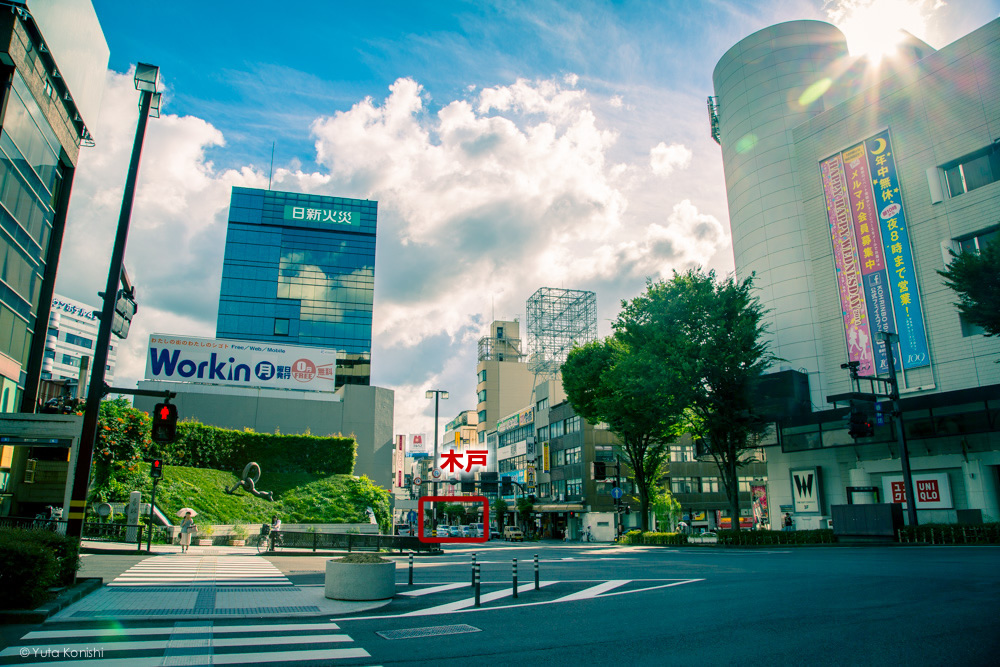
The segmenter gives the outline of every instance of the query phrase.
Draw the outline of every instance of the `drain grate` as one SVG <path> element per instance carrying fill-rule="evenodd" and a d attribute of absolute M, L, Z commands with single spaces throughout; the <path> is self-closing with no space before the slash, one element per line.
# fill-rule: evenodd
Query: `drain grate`
<path fill-rule="evenodd" d="M 397 640 L 458 634 L 480 632 L 481 629 L 465 624 L 459 624 L 457 625 L 450 625 L 383 631 L 376 632 L 376 634 L 388 640 Z"/>

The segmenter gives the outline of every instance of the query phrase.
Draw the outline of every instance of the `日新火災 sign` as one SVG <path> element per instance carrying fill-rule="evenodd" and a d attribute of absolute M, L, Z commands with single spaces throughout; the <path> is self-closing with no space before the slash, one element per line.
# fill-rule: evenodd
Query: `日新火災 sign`
<path fill-rule="evenodd" d="M 284 210 L 284 220 L 304 221 L 352 226 L 360 226 L 360 213 L 355 211 L 336 210 L 332 209 L 285 205 Z"/>
<path fill-rule="evenodd" d="M 337 351 L 331 349 L 300 347 L 269 343 L 186 337 L 160 334 L 152 334 L 149 341 L 145 378 L 149 380 L 183 381 L 220 385 L 333 392 L 335 385 Z"/>

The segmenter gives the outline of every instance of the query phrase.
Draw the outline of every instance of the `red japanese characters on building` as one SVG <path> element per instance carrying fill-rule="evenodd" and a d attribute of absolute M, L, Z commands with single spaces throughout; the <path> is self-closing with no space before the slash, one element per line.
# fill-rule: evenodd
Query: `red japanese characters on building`
<path fill-rule="evenodd" d="M 475 466 L 487 466 L 487 460 L 488 450 L 470 450 L 466 452 L 456 451 L 452 449 L 443 453 L 440 468 L 454 474 L 456 468 L 471 472 Z M 466 460 L 466 465 L 462 465 L 463 456 Z"/>

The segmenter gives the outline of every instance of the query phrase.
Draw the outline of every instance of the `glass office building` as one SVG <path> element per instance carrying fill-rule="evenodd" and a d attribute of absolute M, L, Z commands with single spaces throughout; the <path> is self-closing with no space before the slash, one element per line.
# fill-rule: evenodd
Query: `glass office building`
<path fill-rule="evenodd" d="M 336 384 L 369 384 L 377 206 L 375 201 L 233 187 L 227 232 L 216 335 L 227 338 L 339 349 Z"/>

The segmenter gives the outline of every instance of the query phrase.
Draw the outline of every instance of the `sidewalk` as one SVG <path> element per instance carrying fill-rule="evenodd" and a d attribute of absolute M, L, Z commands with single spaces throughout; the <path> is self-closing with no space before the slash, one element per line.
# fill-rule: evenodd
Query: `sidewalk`
<path fill-rule="evenodd" d="M 188 553 L 180 555 L 178 546 L 154 545 L 152 554 L 100 589 L 50 617 L 49 622 L 74 622 L 94 620 L 196 620 L 307 617 L 335 615 L 342 617 L 386 606 L 391 601 L 349 602 L 326 599 L 323 585 L 295 586 L 267 559 L 259 557 L 253 547 L 192 547 Z M 133 545 L 118 545 L 117 551 L 135 553 Z M 116 545 L 100 543 L 103 548 Z M 101 549 L 105 554 L 112 549 Z"/>

